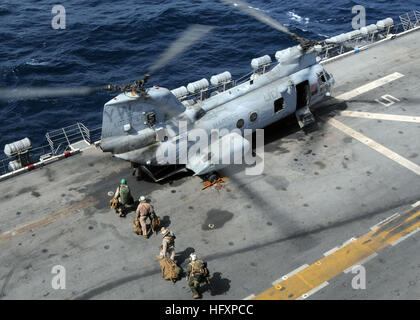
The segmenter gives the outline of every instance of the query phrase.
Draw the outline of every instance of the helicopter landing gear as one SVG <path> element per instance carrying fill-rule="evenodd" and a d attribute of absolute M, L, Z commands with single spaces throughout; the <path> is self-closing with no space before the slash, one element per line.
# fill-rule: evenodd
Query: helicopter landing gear
<path fill-rule="evenodd" d="M 141 181 L 143 178 L 143 173 L 141 169 L 140 165 L 133 163 L 131 163 L 131 167 L 134 168 L 133 173 L 132 171 L 132 175 L 136 177 L 136 181 Z"/>
<path fill-rule="evenodd" d="M 295 116 L 296 114 L 296 118 L 301 129 L 302 128 L 306 127 L 316 122 L 314 117 L 308 107 L 304 107 L 296 111 Z"/>

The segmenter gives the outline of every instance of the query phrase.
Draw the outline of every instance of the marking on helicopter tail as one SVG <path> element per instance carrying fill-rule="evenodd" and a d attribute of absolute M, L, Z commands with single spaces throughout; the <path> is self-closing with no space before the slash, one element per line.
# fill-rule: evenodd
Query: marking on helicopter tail
<path fill-rule="evenodd" d="M 58 220 L 79 212 L 83 210 L 93 206 L 99 202 L 98 200 L 92 197 L 89 197 L 81 201 L 68 207 L 43 217 L 39 219 L 16 227 L 10 230 L 0 234 L 0 244 L 10 240 L 16 237 L 41 228 L 46 226 Z"/>
<path fill-rule="evenodd" d="M 396 72 L 394 73 L 369 83 L 353 90 L 342 94 L 336 97 L 336 99 L 343 100 L 349 100 L 355 97 L 365 93 L 376 88 L 384 85 L 388 83 L 396 80 L 404 76 L 403 74 Z"/>
<path fill-rule="evenodd" d="M 385 120 L 396 121 L 409 122 L 420 123 L 420 117 L 418 116 L 408 116 L 398 115 L 388 114 L 370 113 L 366 112 L 350 111 L 342 111 L 338 114 L 341 116 L 372 119 L 377 120 Z"/>
<path fill-rule="evenodd" d="M 401 238 L 405 239 L 407 235 L 412 235 L 414 231 L 420 229 L 420 205 L 404 212 L 398 218 L 388 221 L 375 230 L 369 232 L 355 240 L 348 242 L 336 251 L 322 258 L 316 262 L 285 280 L 279 283 L 267 290 L 255 296 L 253 299 L 258 300 L 287 300 L 304 299 L 325 287 L 331 279 L 352 267 L 376 257 L 378 252 L 390 245 L 399 243 Z"/>
<path fill-rule="evenodd" d="M 335 119 L 331 118 L 327 122 L 344 133 L 348 135 L 366 145 L 390 159 L 413 172 L 418 175 L 420 175 L 420 167 L 414 163 L 403 157 L 391 150 L 371 139 L 357 131 L 347 126 L 341 122 Z"/>

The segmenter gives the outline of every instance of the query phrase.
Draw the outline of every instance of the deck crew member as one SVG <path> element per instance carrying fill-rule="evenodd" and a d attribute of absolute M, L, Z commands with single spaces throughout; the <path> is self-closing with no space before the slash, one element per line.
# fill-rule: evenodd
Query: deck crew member
<path fill-rule="evenodd" d="M 149 238 L 149 236 L 147 230 L 146 219 L 149 218 L 151 222 L 154 215 L 155 215 L 153 207 L 148 203 L 147 202 L 145 197 L 144 196 L 140 196 L 139 200 L 139 204 L 136 211 L 136 219 L 138 219 L 141 226 L 142 230 L 143 237 L 148 238 Z"/>
<path fill-rule="evenodd" d="M 197 255 L 193 252 L 190 256 L 189 261 L 186 272 L 186 279 L 191 290 L 193 294 L 193 298 L 196 299 L 200 298 L 201 296 L 199 292 L 200 285 L 205 279 L 210 284 L 210 277 L 209 272 L 207 268 L 207 264 L 203 260 L 197 259 Z"/>
<path fill-rule="evenodd" d="M 163 238 L 162 240 L 162 244 L 160 247 L 161 250 L 160 255 L 160 259 L 169 257 L 172 261 L 174 261 L 175 253 L 175 238 L 176 238 L 173 232 L 172 232 L 168 229 L 162 226 L 161 230 L 161 234 Z"/>
<path fill-rule="evenodd" d="M 115 212 L 119 213 L 119 216 L 122 217 L 125 215 L 129 205 L 133 204 L 133 198 L 130 190 L 125 179 L 121 179 L 121 183 L 117 188 L 113 197 L 118 200 L 118 205 Z"/>

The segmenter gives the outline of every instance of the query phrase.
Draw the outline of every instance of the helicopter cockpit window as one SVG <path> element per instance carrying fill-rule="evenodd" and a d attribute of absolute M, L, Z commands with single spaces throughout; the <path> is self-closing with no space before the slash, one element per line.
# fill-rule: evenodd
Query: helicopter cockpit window
<path fill-rule="evenodd" d="M 156 121 L 156 115 L 154 111 L 150 111 L 152 112 L 147 112 L 145 116 L 146 120 L 146 123 L 150 126 L 151 126 L 155 125 Z"/>
<path fill-rule="evenodd" d="M 318 78 L 318 81 L 321 83 L 325 83 L 327 81 L 323 72 L 321 72 L 317 74 Z"/>
<path fill-rule="evenodd" d="M 327 81 L 329 81 L 331 79 L 331 75 L 327 72 L 325 72 L 325 76 Z"/>
<path fill-rule="evenodd" d="M 274 112 L 277 113 L 284 109 L 284 101 L 283 97 L 280 98 L 274 101 Z"/>

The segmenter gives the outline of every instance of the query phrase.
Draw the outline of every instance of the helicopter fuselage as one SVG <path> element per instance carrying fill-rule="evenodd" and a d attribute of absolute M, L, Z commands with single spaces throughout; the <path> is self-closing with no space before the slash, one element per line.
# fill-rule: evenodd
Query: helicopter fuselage
<path fill-rule="evenodd" d="M 160 156 L 168 149 L 168 144 L 177 144 L 180 137 L 179 121 L 184 121 L 187 125 L 188 130 L 203 129 L 209 136 L 213 130 L 238 131 L 261 129 L 294 113 L 299 123 L 304 126 L 304 115 L 311 115 L 308 107 L 321 101 L 329 92 L 334 80 L 317 61 L 315 49 L 307 52 L 296 46 L 276 53 L 276 57 L 279 63 L 271 69 L 253 73 L 250 78 L 242 83 L 229 87 L 201 90 L 187 97 L 180 99 L 166 88 L 155 87 L 147 89 L 148 97 L 139 97 L 134 93 L 123 93 L 107 103 L 104 109 L 101 149 L 107 152 L 111 152 L 117 157 L 141 165 L 167 165 Z M 222 168 L 201 164 L 199 169 L 191 166 L 196 175 Z M 188 148 L 194 143 L 188 142 Z"/>

